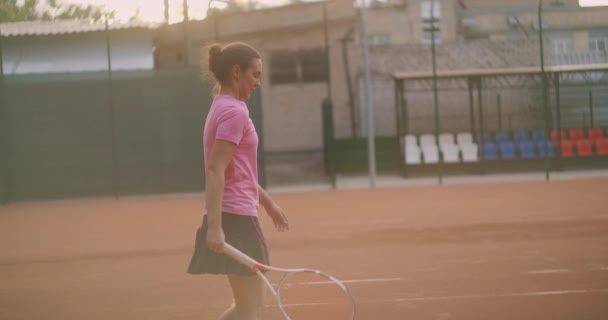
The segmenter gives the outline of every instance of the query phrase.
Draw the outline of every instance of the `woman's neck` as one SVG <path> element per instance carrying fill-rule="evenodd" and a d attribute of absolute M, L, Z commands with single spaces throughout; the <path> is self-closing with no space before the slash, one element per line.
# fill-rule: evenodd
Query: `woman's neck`
<path fill-rule="evenodd" d="M 222 86 L 219 92 L 220 95 L 227 95 L 231 96 L 236 99 L 240 99 L 238 92 L 238 91 L 229 86 L 228 87 Z"/>

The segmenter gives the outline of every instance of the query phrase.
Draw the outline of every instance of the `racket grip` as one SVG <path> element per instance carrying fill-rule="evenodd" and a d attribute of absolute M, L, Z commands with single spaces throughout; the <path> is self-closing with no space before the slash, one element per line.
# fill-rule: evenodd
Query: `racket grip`
<path fill-rule="evenodd" d="M 224 253 L 226 254 L 240 263 L 246 266 L 255 272 L 263 266 L 253 259 L 232 246 L 224 241 Z"/>

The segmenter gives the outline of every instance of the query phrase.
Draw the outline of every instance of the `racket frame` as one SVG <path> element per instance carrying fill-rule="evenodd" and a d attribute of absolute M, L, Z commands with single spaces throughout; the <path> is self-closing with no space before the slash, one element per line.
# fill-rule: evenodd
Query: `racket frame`
<path fill-rule="evenodd" d="M 292 275 L 298 273 L 312 273 L 324 277 L 340 287 L 349 299 L 352 305 L 352 320 L 356 319 L 356 305 L 354 299 L 346 286 L 336 278 L 331 275 L 315 269 L 305 269 L 307 268 L 293 269 L 279 268 L 266 265 L 258 262 L 232 246 L 228 243 L 224 243 L 224 253 L 250 269 L 263 281 L 273 296 L 281 313 L 285 318 L 287 320 L 291 320 L 280 300 L 280 289 L 283 282 Z M 287 274 L 279 281 L 278 290 L 274 288 L 268 279 L 263 273 L 263 271 L 273 271 Z"/>

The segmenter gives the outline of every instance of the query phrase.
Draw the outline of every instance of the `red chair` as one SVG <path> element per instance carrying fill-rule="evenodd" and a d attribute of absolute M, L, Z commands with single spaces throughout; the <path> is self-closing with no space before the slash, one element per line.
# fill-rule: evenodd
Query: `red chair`
<path fill-rule="evenodd" d="M 577 155 L 580 157 L 590 157 L 593 155 L 592 148 L 592 144 L 589 140 L 583 139 L 581 140 L 576 141 Z"/>
<path fill-rule="evenodd" d="M 608 156 L 608 138 L 602 138 L 604 139 L 597 140 L 596 143 L 596 151 L 597 155 Z"/>
<path fill-rule="evenodd" d="M 561 151 L 561 152 L 562 157 L 568 157 L 566 158 L 574 157 L 574 144 L 569 140 L 562 140 Z"/>
<path fill-rule="evenodd" d="M 603 131 L 602 128 L 589 128 L 588 130 L 588 134 L 589 140 L 593 143 L 597 143 L 597 141 L 603 139 L 604 137 Z"/>
<path fill-rule="evenodd" d="M 554 144 L 558 144 L 558 131 L 557 129 L 553 129 L 551 132 L 551 140 L 552 140 Z M 565 129 L 562 129 L 561 132 L 561 138 L 562 142 L 567 139 L 567 133 Z"/>
<path fill-rule="evenodd" d="M 584 129 L 580 128 L 572 128 L 570 129 L 569 130 L 569 134 L 570 140 L 576 143 L 580 140 L 586 139 L 585 138 L 585 134 Z"/>

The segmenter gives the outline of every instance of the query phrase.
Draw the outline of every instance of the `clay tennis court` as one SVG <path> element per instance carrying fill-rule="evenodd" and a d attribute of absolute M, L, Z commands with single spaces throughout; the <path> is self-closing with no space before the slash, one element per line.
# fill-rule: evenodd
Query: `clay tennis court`
<path fill-rule="evenodd" d="M 289 213 L 291 229 L 288 233 L 274 232 L 265 214 L 261 214 L 274 265 L 285 267 L 315 267 L 333 274 L 348 283 L 358 303 L 358 319 L 387 320 L 418 319 L 446 320 L 451 319 L 608 319 L 608 178 L 566 181 L 490 183 L 465 185 L 423 186 L 356 190 L 274 193 L 274 198 Z M 192 251 L 194 234 L 202 218 L 203 194 L 23 203 L 0 207 L 0 283 L 0 319 L 151 319 L 216 319 L 231 301 L 227 283 L 222 277 L 188 275 L 185 271 Z"/>

